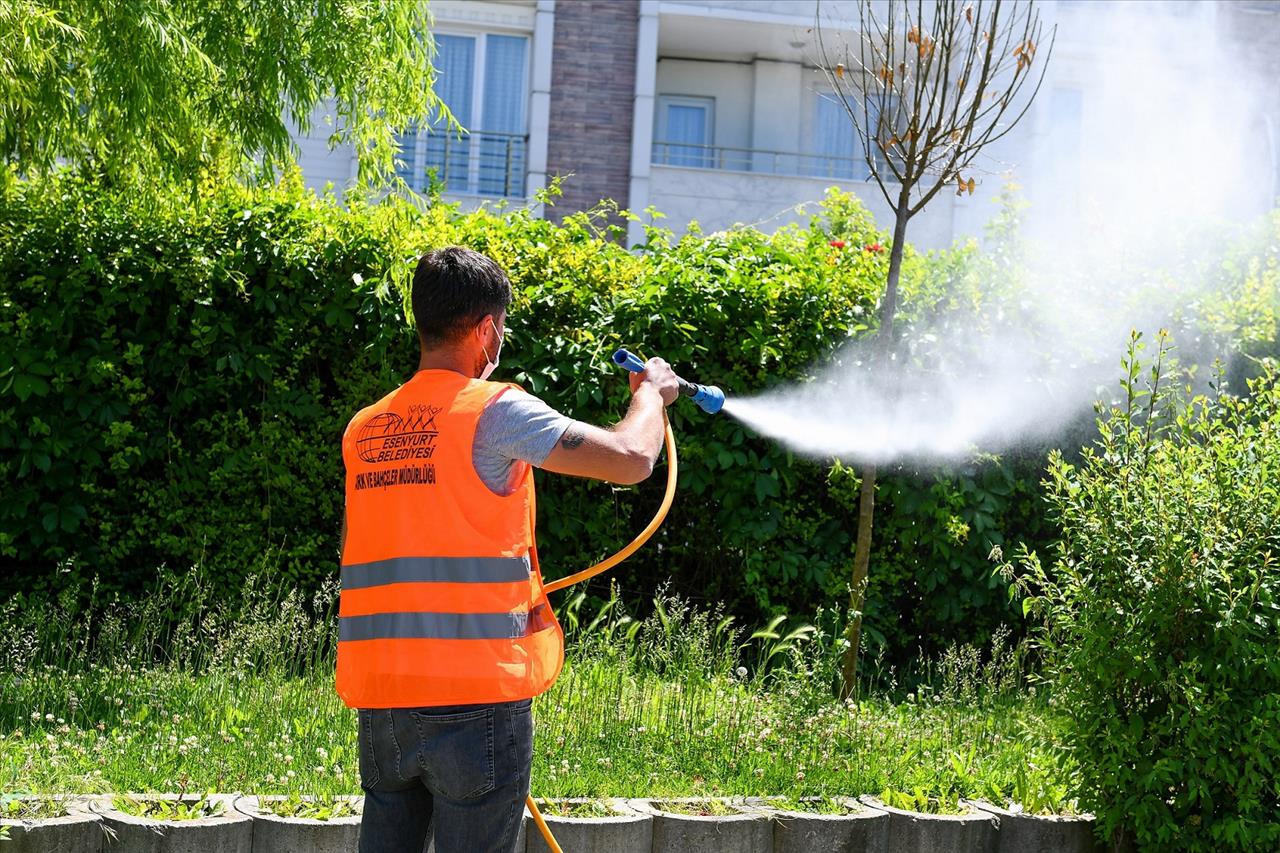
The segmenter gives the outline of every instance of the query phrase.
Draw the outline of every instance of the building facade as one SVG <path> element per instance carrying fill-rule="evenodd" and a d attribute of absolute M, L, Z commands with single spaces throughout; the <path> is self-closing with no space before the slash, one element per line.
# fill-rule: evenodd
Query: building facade
<path fill-rule="evenodd" d="M 831 185 L 853 192 L 872 210 L 882 228 L 890 223 L 888 206 L 868 177 L 858 140 L 818 63 L 820 32 L 833 42 L 852 37 L 857 15 L 852 0 L 847 0 L 691 0 L 432 0 L 439 93 L 468 133 L 425 127 L 401 135 L 404 179 L 420 192 L 434 179 L 447 198 L 472 206 L 501 200 L 530 205 L 551 176 L 561 176 L 563 194 L 550 209 L 537 211 L 555 219 L 607 199 L 640 214 L 650 206 L 666 215 L 663 224 L 682 232 L 695 219 L 705 232 L 747 223 L 767 230 L 806 218 Z M 1124 83 L 1139 65 L 1118 65 L 1103 74 L 1108 56 L 1132 57 L 1133 49 L 1116 49 L 1137 31 L 1161 31 L 1160 75 L 1194 82 L 1227 60 L 1245 63 L 1265 81 L 1280 71 L 1280 3 L 1264 0 L 1223 3 L 1201 0 L 1137 6 L 1137 13 L 1109 28 L 1099 23 L 1118 7 L 1098 0 L 1044 0 L 1041 13 L 1058 34 L 1048 75 L 1029 115 L 986 157 L 977 194 L 960 196 L 944 191 L 912 222 L 912 242 L 930 249 L 982 233 L 1006 174 L 1027 185 L 1027 192 L 1062 206 L 1076 203 L 1078 187 L 1099 179 L 1080 164 L 1122 163 L 1112 130 L 1126 109 Z M 1260 209 L 1271 206 L 1277 194 L 1279 86 L 1261 87 L 1247 118 L 1254 202 Z M 344 187 L 355 175 L 351 150 L 328 151 L 323 127 L 299 141 L 303 174 L 310 185 Z M 629 239 L 638 242 L 643 230 L 632 222 Z"/>

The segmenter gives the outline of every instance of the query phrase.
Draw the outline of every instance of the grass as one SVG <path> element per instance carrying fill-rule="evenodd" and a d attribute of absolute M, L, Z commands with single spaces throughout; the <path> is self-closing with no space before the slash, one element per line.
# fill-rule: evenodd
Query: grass
<path fill-rule="evenodd" d="M 534 702 L 536 734 L 532 789 L 540 798 L 783 795 L 794 799 L 905 791 L 943 802 L 960 797 L 1021 798 L 1053 810 L 1066 810 L 1071 774 L 1052 745 L 1054 709 L 1023 685 L 1019 654 L 997 643 L 987 654 L 959 648 L 927 668 L 925 685 L 903 695 L 890 674 L 873 671 L 855 698 L 840 703 L 830 689 L 838 661 L 839 626 L 822 617 L 817 626 L 774 626 L 748 637 L 727 619 L 660 597 L 648 619 L 631 619 L 616 596 L 587 620 L 581 596 L 567 603 L 560 614 L 570 640 L 567 664 L 556 686 Z M 91 625 L 70 608 L 0 607 L 0 790 L 43 793 L 232 791 L 324 797 L 359 793 L 354 711 L 343 707 L 332 689 L 332 589 L 310 602 L 264 596 L 235 618 L 198 598 L 199 588 L 177 584 L 128 609 L 101 608 Z M 157 618 L 160 613 L 187 614 L 180 620 Z"/>

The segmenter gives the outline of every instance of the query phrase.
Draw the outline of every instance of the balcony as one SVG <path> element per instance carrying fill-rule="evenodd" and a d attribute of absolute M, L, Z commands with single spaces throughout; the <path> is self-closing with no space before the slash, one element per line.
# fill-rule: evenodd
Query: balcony
<path fill-rule="evenodd" d="M 502 198 L 522 198 L 525 194 L 528 136 L 501 132 L 481 131 L 454 133 L 425 129 L 418 132 L 403 134 L 398 137 L 401 148 L 400 158 L 404 165 L 397 172 L 416 192 L 427 192 L 432 175 L 448 195 Z"/>
<path fill-rule="evenodd" d="M 864 159 L 776 150 L 657 141 L 653 145 L 647 202 L 666 215 L 667 221 L 678 226 L 696 220 L 703 231 L 708 233 L 742 224 L 770 231 L 788 223 L 806 224 L 832 185 L 856 195 L 882 228 L 893 222 L 893 214 L 878 187 L 869 180 L 869 171 Z M 953 193 L 943 193 L 913 224 L 912 243 L 929 250 L 951 244 L 958 201 Z"/>
<path fill-rule="evenodd" d="M 851 182 L 868 181 L 870 176 L 866 162 L 860 157 L 849 157 L 747 148 L 654 141 L 651 161 L 653 165 L 739 172 Z"/>

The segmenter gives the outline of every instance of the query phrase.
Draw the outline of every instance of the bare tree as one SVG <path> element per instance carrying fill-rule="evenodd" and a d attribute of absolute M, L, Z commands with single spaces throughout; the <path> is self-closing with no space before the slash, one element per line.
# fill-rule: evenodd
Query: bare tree
<path fill-rule="evenodd" d="M 971 173 L 979 153 L 1008 133 L 1029 109 L 1043 81 L 1053 43 L 1053 30 L 1042 60 L 1037 60 L 1044 28 L 1033 0 L 929 0 L 859 0 L 857 31 L 837 44 L 823 31 L 820 0 L 816 27 L 820 64 L 859 138 L 869 172 L 895 216 L 888 275 L 877 331 L 874 371 L 890 370 L 899 281 L 908 222 L 945 188 L 954 188 L 957 194 L 973 193 L 976 182 Z M 868 463 L 862 470 L 851 592 L 852 617 L 846 635 L 848 643 L 842 662 L 842 697 L 848 697 L 855 685 L 873 525 L 877 466 Z"/>

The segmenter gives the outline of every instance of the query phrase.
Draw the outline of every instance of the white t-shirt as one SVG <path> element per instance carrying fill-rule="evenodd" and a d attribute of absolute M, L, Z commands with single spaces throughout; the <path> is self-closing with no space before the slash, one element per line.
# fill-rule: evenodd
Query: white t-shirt
<path fill-rule="evenodd" d="M 511 388 L 489 403 L 478 420 L 471 460 L 478 475 L 491 491 L 501 495 L 509 494 L 514 487 L 513 476 L 519 473 L 516 463 L 523 462 L 539 467 L 574 420 L 558 412 L 533 395 Z"/>

